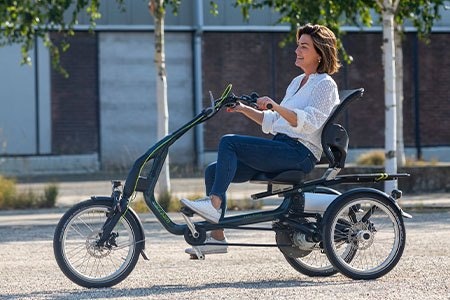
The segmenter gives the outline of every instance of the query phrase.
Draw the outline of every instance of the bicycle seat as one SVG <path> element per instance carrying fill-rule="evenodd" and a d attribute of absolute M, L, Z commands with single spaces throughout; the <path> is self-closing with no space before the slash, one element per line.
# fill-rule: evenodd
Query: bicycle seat
<path fill-rule="evenodd" d="M 351 102 L 362 97 L 364 91 L 363 87 L 358 89 L 348 90 L 343 90 L 339 91 L 340 102 L 333 110 L 323 126 L 321 141 L 324 155 L 328 161 L 330 169 L 339 170 L 333 175 L 335 176 L 340 169 L 344 167 L 347 154 L 349 139 L 347 132 L 344 127 L 339 124 L 334 123 L 338 117 Z M 258 173 L 249 181 L 254 183 L 283 184 L 291 185 L 301 183 L 307 174 L 298 170 L 287 170 L 280 173 Z"/>
<path fill-rule="evenodd" d="M 279 173 L 257 173 L 250 181 L 254 183 L 263 183 L 286 184 L 296 184 L 302 181 L 306 175 L 307 174 L 303 172 L 298 170 L 289 170 Z"/>

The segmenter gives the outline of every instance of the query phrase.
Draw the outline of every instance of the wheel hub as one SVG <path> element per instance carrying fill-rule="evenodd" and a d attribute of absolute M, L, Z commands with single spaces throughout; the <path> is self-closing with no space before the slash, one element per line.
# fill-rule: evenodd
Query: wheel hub
<path fill-rule="evenodd" d="M 354 242 L 360 250 L 365 250 L 371 247 L 373 243 L 374 239 L 375 236 L 373 231 L 367 229 L 365 225 L 360 223 L 359 224 L 355 224 L 354 228 L 352 228 L 350 240 Z"/>
<path fill-rule="evenodd" d="M 85 244 L 86 249 L 89 255 L 96 258 L 103 258 L 109 255 L 111 251 L 111 249 L 107 247 L 103 246 L 98 246 L 97 243 L 98 239 L 100 235 L 100 232 L 93 232 L 87 236 Z"/>

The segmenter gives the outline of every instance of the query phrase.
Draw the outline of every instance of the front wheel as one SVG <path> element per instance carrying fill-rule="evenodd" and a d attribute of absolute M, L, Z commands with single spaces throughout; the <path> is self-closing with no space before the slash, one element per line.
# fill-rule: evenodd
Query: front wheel
<path fill-rule="evenodd" d="M 143 237 L 140 227 L 129 211 L 124 214 L 112 231 L 111 236 L 103 246 L 98 246 L 97 242 L 101 235 L 101 229 L 107 218 L 108 211 L 111 206 L 111 201 L 97 199 L 81 202 L 73 207 L 63 215 L 56 228 L 53 242 L 54 254 L 59 267 L 67 277 L 78 285 L 90 288 L 110 287 L 124 280 L 134 268 L 137 262 L 143 246 Z"/>
<path fill-rule="evenodd" d="M 405 245 L 405 230 L 402 215 L 395 203 L 382 194 L 360 191 L 336 200 L 329 206 L 324 216 L 325 225 L 323 229 L 324 245 L 325 251 L 332 265 L 343 274 L 354 279 L 376 279 L 386 274 L 395 267 L 402 255 Z M 355 253 L 354 257 L 350 260 L 343 259 L 342 251 L 347 251 L 350 246 Z"/>

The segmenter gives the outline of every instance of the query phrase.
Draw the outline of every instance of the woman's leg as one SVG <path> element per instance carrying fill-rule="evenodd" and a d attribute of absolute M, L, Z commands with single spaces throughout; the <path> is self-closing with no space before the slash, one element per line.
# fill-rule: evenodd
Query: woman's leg
<path fill-rule="evenodd" d="M 218 157 L 212 187 L 209 193 L 209 198 L 202 199 L 202 201 L 189 201 L 185 199 L 180 200 L 183 204 L 207 220 L 214 223 L 218 223 L 223 215 L 223 210 L 219 209 L 226 206 L 226 192 L 230 184 L 237 175 L 238 161 L 252 169 L 261 172 L 271 173 L 280 172 L 287 170 L 302 170 L 308 173 L 313 167 L 315 160 L 309 150 L 297 141 L 284 135 L 278 135 L 272 140 L 247 136 L 231 135 L 226 135 L 221 140 L 219 146 Z"/>
<path fill-rule="evenodd" d="M 297 141 L 283 135 L 276 136 L 273 140 L 249 136 L 233 135 L 225 135 L 220 141 L 218 154 L 213 183 L 208 195 L 217 196 L 220 201 L 225 202 L 227 189 L 237 174 L 238 166 L 244 165 L 248 168 L 257 172 L 266 172 L 270 173 L 281 172 L 287 170 L 301 170 L 308 173 L 313 167 L 315 163 L 315 158 L 307 148 Z M 213 201 L 213 205 L 217 208 L 217 201 Z M 207 179 L 209 185 L 211 179 Z M 251 177 L 246 179 L 248 181 Z"/>
<path fill-rule="evenodd" d="M 211 194 L 211 190 L 214 183 L 216 171 L 217 161 L 207 166 L 205 173 L 205 181 L 206 195 L 210 195 L 213 201 L 219 202 L 220 207 L 222 209 L 222 213 L 221 217 L 222 219 L 226 211 L 226 195 L 224 195 L 224 202 L 217 196 Z M 258 171 L 238 161 L 235 175 L 232 181 L 234 183 L 239 183 L 246 182 L 253 178 Z M 210 233 L 212 237 L 217 240 L 223 240 L 225 237 L 223 228 L 219 230 L 214 230 Z M 219 208 L 217 205 L 216 208 Z"/>

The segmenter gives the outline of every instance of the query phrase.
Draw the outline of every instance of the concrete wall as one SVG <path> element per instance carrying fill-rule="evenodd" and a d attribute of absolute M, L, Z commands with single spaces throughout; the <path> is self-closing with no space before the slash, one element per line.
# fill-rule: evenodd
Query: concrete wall
<path fill-rule="evenodd" d="M 131 163 L 157 141 L 156 136 L 156 90 L 155 81 L 156 73 L 153 60 L 154 47 L 153 34 L 148 32 L 101 32 L 99 36 L 100 126 L 101 148 L 101 161 L 104 168 L 130 167 Z M 191 33 L 166 33 L 166 62 L 168 81 L 168 98 L 170 114 L 169 123 L 169 131 L 173 131 L 191 119 L 194 114 L 193 100 L 192 59 Z M 194 155 L 194 138 L 192 130 L 171 148 L 170 160 L 180 164 L 192 162 Z"/>
<path fill-rule="evenodd" d="M 0 48 L 0 154 L 26 155 L 43 154 L 47 154 L 51 152 L 51 132 L 50 95 L 50 86 L 49 73 L 50 67 L 48 50 L 44 47 L 42 41 L 37 42 L 38 56 L 38 62 L 35 61 L 35 51 L 30 52 L 33 66 L 24 65 L 20 65 L 21 57 L 19 45 L 8 46 Z M 39 80 L 36 80 L 36 65 L 38 68 L 38 76 Z M 36 83 L 38 86 L 36 90 Z"/>
<path fill-rule="evenodd" d="M 244 20 L 240 8 L 236 8 L 232 5 L 234 1 L 215 1 L 218 6 L 218 14 L 213 16 L 210 12 L 211 8 L 210 4 L 211 0 L 201 0 L 201 6 L 205 26 L 273 26 L 278 21 L 280 14 L 269 8 L 253 10 L 249 12 L 250 16 L 249 20 Z M 96 21 L 97 25 L 102 26 L 115 26 L 119 25 L 136 26 L 140 26 L 153 25 L 153 18 L 151 17 L 147 8 L 148 1 L 142 1 L 124 0 L 124 11 L 118 10 L 118 5 L 116 1 L 101 1 L 100 10 L 102 18 Z M 170 27 L 175 26 L 192 26 L 195 21 L 195 11 L 198 4 L 196 0 L 182 0 L 176 16 L 172 12 L 172 7 L 168 5 L 165 21 L 166 25 Z M 439 31 L 439 27 L 446 27 L 450 26 L 450 10 L 446 9 L 441 9 L 441 19 L 436 21 L 435 28 Z M 86 25 L 90 23 L 88 18 L 85 14 L 81 16 L 79 24 Z M 373 17 L 375 26 L 380 25 L 377 23 L 378 18 L 374 12 Z M 407 21 L 404 25 L 412 26 L 411 22 Z M 68 19 L 71 14 L 67 14 Z"/>

